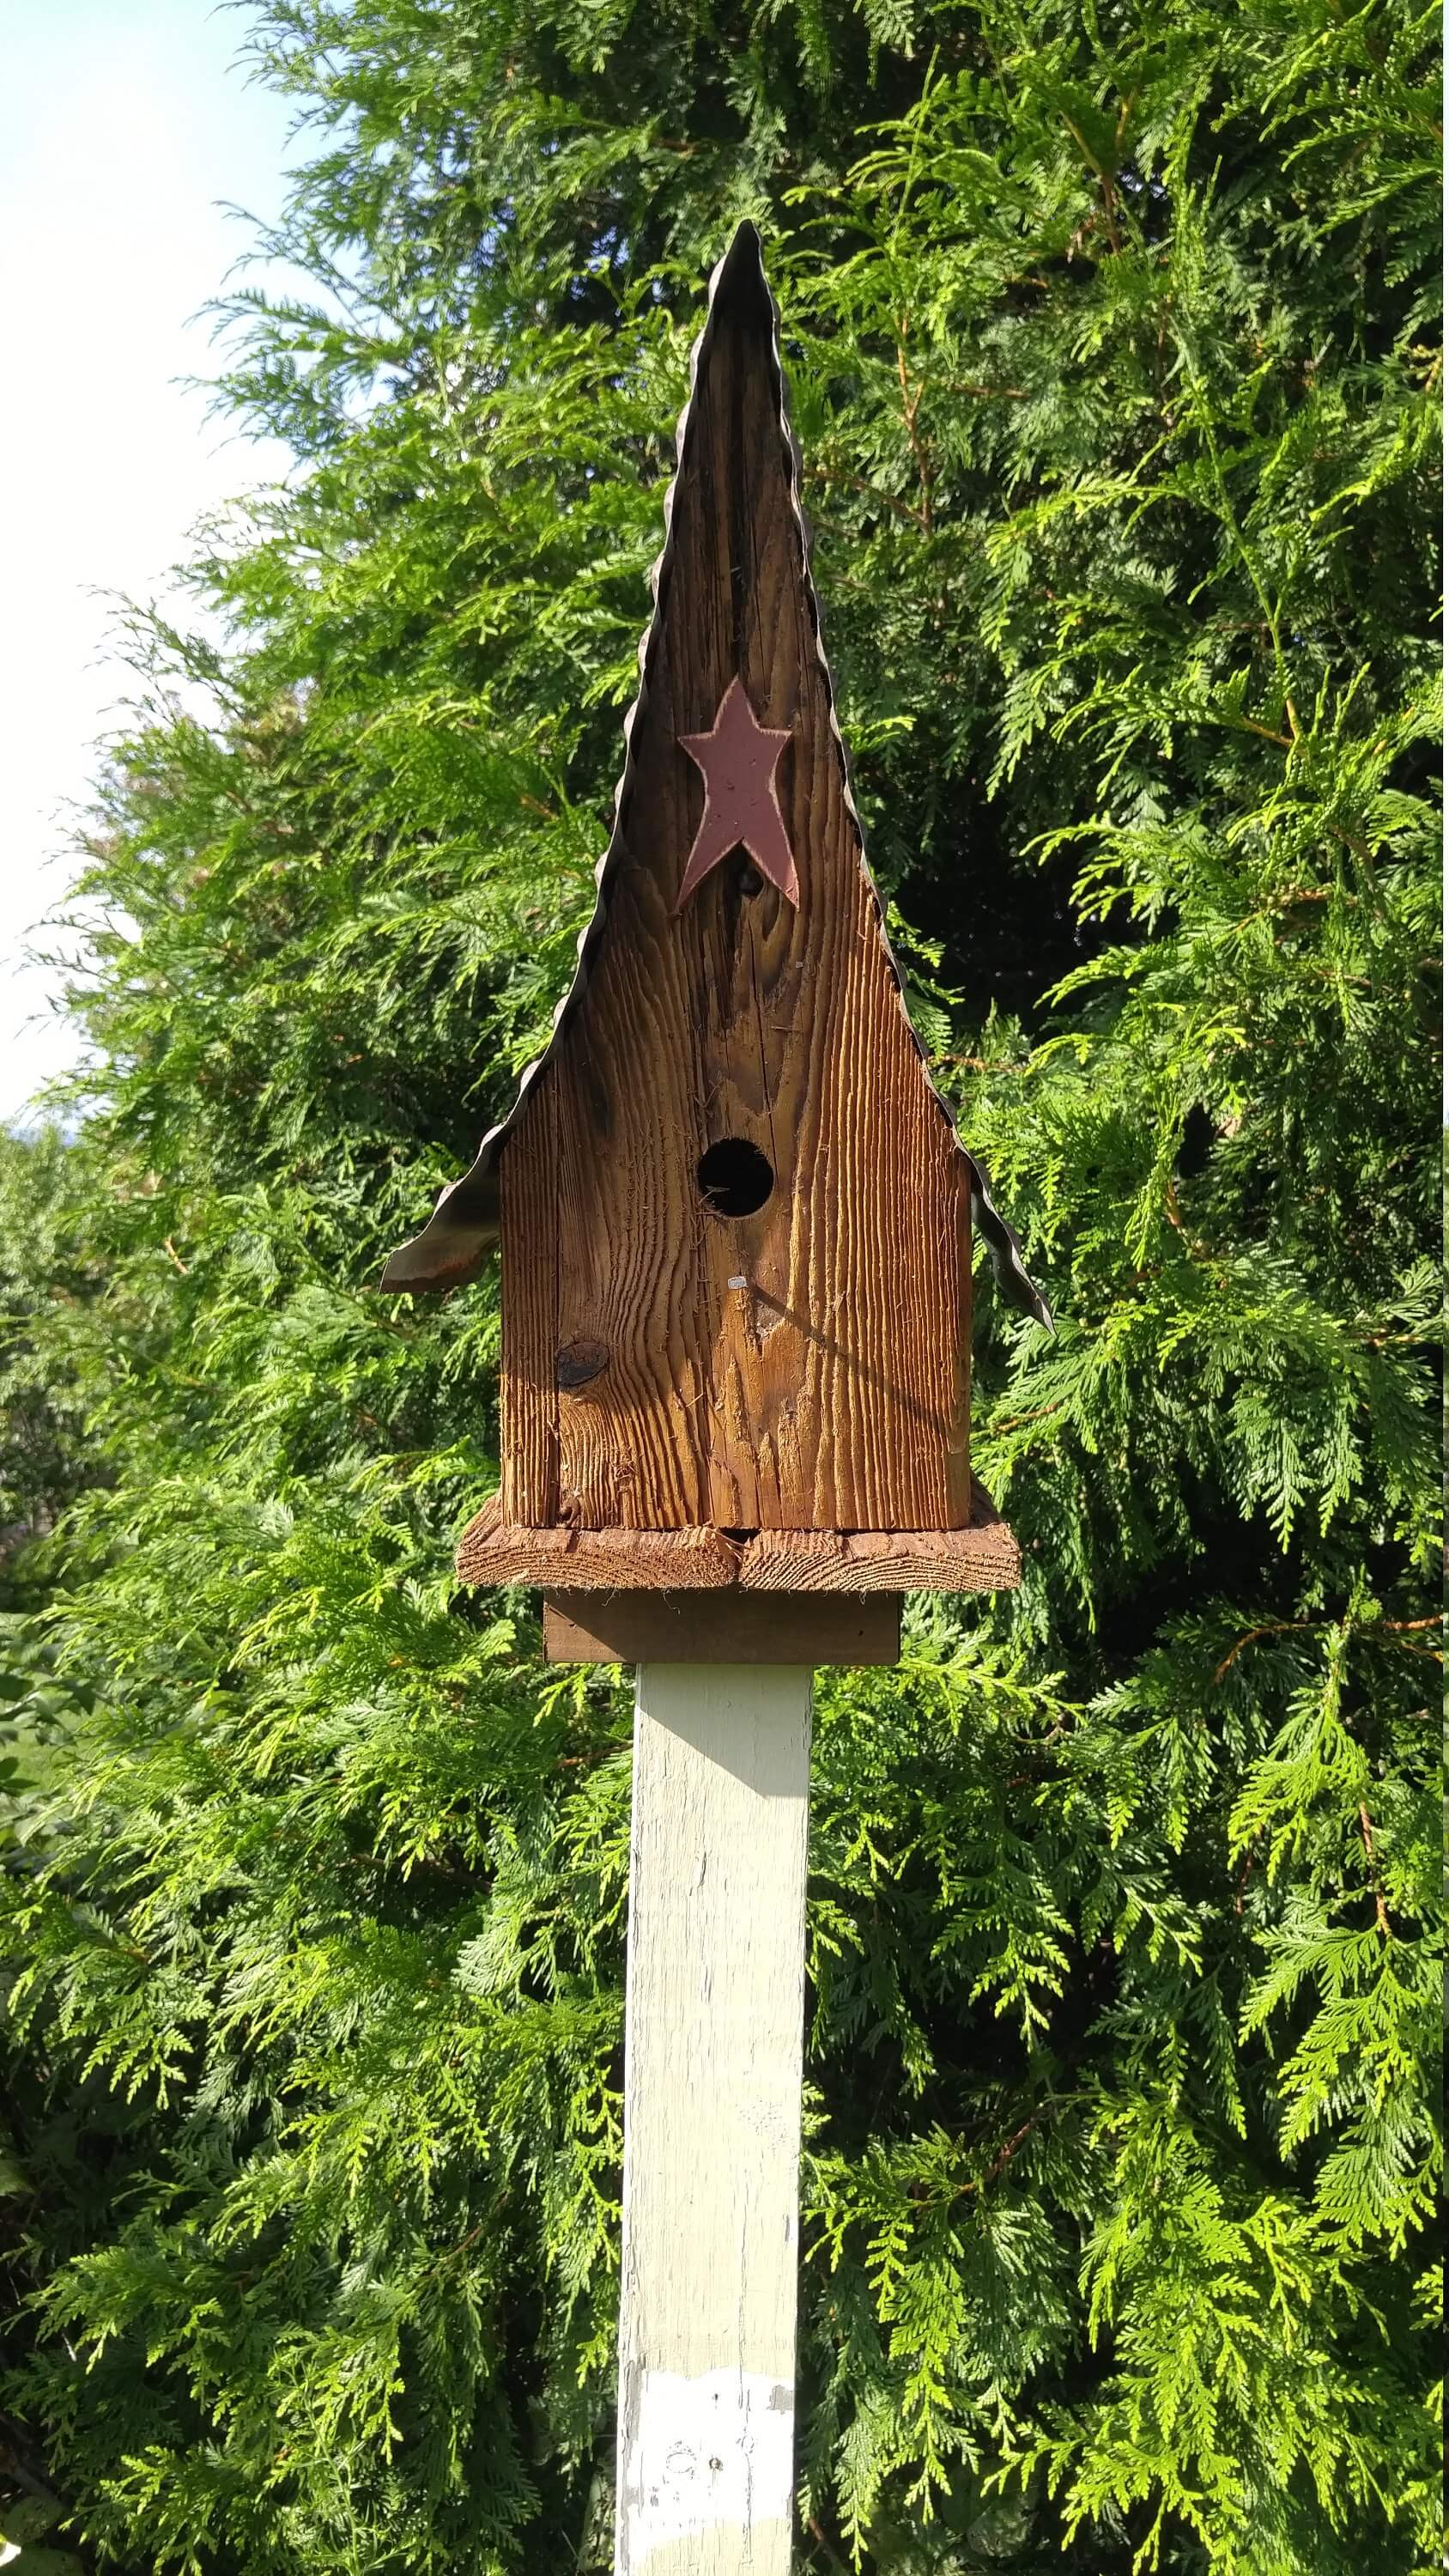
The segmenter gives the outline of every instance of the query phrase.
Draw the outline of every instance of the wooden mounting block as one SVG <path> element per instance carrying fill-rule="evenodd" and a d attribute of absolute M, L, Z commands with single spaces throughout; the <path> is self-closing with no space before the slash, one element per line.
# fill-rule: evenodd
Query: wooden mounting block
<path fill-rule="evenodd" d="M 901 1596 L 800 1591 L 786 1596 L 714 1591 L 699 1593 L 651 1591 L 592 1592 L 561 1590 L 544 1595 L 544 1655 L 550 1663 L 688 1664 L 734 1666 L 891 1666 L 900 1658 Z"/>

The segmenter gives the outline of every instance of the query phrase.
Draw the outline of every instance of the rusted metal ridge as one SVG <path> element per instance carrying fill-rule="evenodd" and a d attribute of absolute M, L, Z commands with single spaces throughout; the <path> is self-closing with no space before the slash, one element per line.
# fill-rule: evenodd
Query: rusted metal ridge
<path fill-rule="evenodd" d="M 499 1157 L 530 1096 L 559 1046 L 585 983 L 607 913 L 612 878 L 624 845 L 626 812 L 634 781 L 632 733 L 647 696 L 662 597 L 671 570 L 673 502 L 685 456 L 696 380 L 709 346 L 717 303 L 725 283 L 745 282 L 766 300 L 771 320 L 770 352 L 782 440 L 789 463 L 787 488 L 802 547 L 802 567 L 814 641 L 861 867 L 871 894 L 902 1010 L 926 1081 L 968 1166 L 973 1226 L 986 1243 L 997 1285 L 1010 1302 L 1051 1330 L 1051 1309 L 1027 1273 L 1017 1235 L 992 1202 L 988 1179 L 979 1161 L 961 1144 L 951 1109 L 931 1076 L 928 1057 L 906 1009 L 903 976 L 888 939 L 884 911 L 866 856 L 864 829 L 853 795 L 848 750 L 841 734 L 810 564 L 811 534 L 800 496 L 801 454 L 790 422 L 780 343 L 780 313 L 766 279 L 759 231 L 745 220 L 710 277 L 706 320 L 691 352 L 689 390 L 676 431 L 677 465 L 664 502 L 665 542 L 648 575 L 654 607 L 639 644 L 639 690 L 623 721 L 625 760 L 616 788 L 610 841 L 595 871 L 598 892 L 594 913 L 579 937 L 576 970 L 554 1013 L 549 1043 L 521 1073 L 517 1095 L 506 1117 L 487 1132 L 469 1170 L 443 1191 L 425 1228 L 390 1257 L 381 1276 L 383 1288 L 404 1291 L 446 1290 L 472 1277 L 498 1238 L 500 1223 Z"/>

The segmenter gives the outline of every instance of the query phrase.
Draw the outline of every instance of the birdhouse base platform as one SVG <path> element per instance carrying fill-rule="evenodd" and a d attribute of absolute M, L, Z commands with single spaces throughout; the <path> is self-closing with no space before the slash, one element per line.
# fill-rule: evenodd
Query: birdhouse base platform
<path fill-rule="evenodd" d="M 1015 1588 L 1020 1578 L 1020 1555 L 1015 1538 L 978 1484 L 973 1486 L 972 1518 L 961 1528 L 925 1531 L 832 1531 L 772 1529 L 738 1534 L 709 1526 L 668 1529 L 529 1527 L 508 1523 L 496 1496 L 465 1530 L 455 1558 L 459 1579 L 468 1584 L 536 1583 L 551 1592 L 646 1592 L 735 1594 L 896 1594 L 915 1589 L 956 1592 Z"/>

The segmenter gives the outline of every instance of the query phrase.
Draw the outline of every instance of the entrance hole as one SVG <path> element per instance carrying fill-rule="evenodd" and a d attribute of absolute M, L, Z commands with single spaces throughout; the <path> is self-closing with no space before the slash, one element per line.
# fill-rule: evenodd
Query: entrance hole
<path fill-rule="evenodd" d="M 708 1147 L 697 1165 L 697 1183 L 710 1212 L 727 1217 L 744 1217 L 763 1207 L 774 1186 L 775 1176 L 767 1156 L 748 1139 L 730 1136 Z"/>

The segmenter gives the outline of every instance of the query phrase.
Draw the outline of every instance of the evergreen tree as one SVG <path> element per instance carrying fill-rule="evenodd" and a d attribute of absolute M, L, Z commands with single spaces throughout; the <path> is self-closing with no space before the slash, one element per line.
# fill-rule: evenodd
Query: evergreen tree
<path fill-rule="evenodd" d="M 739 211 L 766 227 L 817 534 L 816 573 L 873 852 L 914 975 L 917 1024 L 1057 1307 L 1056 1339 L 980 1299 L 974 1459 L 1025 1543 L 1019 1596 L 912 1607 L 900 1671 L 819 1677 L 812 1828 L 801 2384 L 801 2570 L 1328 2576 L 1439 2563 L 1434 2369 L 1438 1838 L 1431 1704 L 1437 1467 L 1435 663 L 1437 25 L 1405 0 L 967 7 L 526 15 L 418 0 L 264 0 L 254 45 L 320 131 L 282 236 L 316 303 L 237 299 L 226 404 L 293 441 L 298 471 L 200 540 L 192 579 L 228 644 L 137 621 L 138 709 L 100 791 L 85 886 L 107 927 L 73 1000 L 96 1050 L 64 1147 L 12 1148 L 5 1167 L 9 1522 L 41 1532 L 8 1566 L 6 2241 L 17 2300 L 3 2435 L 26 2576 L 74 2556 L 134 2576 L 540 2576 L 609 2562 L 629 1703 L 608 1673 L 543 1669 L 531 1596 L 456 1592 L 450 1539 L 496 1478 L 494 1285 L 419 1308 L 372 1285 L 536 1051 L 589 904 L 705 265 Z"/>

